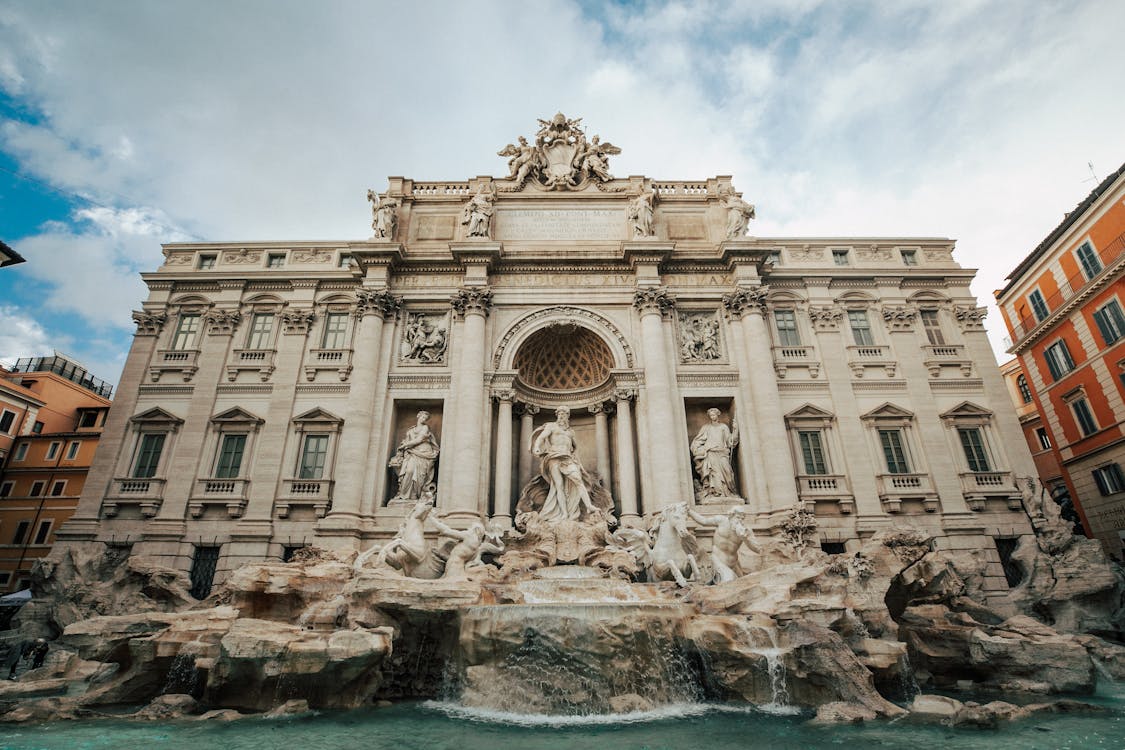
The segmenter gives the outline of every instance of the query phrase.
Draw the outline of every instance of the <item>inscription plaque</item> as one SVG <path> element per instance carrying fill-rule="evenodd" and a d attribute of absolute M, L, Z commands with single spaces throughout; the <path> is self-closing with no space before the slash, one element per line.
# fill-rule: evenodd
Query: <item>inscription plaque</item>
<path fill-rule="evenodd" d="M 626 239 L 626 222 L 623 210 L 605 209 L 510 209 L 496 211 L 495 232 L 497 239 L 504 240 L 615 240 Z"/>

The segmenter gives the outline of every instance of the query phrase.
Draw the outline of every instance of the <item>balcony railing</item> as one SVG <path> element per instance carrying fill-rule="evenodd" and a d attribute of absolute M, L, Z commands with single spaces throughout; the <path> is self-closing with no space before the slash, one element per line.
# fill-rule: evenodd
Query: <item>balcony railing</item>
<path fill-rule="evenodd" d="M 1112 241 L 1097 252 L 1103 267 L 1094 277 L 1088 280 L 1081 271 L 1066 280 L 1057 291 L 1045 299 L 1047 313 L 1040 318 L 1033 313 L 1023 318 L 1013 327 L 1012 334 L 1013 345 L 1018 343 L 1036 329 L 1042 322 L 1059 309 L 1069 300 L 1102 278 L 1114 268 L 1125 254 L 1125 233 Z"/>
<path fill-rule="evenodd" d="M 841 513 L 848 514 L 854 512 L 854 499 L 845 475 L 798 475 L 798 490 L 801 501 L 807 505 L 816 501 L 837 501 Z"/>
<path fill-rule="evenodd" d="M 107 399 L 112 398 L 113 386 L 100 379 L 94 377 L 82 366 L 70 360 L 56 351 L 55 356 L 17 359 L 16 363 L 12 366 L 11 371 L 24 373 L 51 372 L 79 385 L 92 392 Z"/>
<path fill-rule="evenodd" d="M 116 516 L 121 505 L 137 505 L 143 517 L 154 517 L 162 504 L 166 481 L 162 478 L 136 478 L 120 477 L 113 480 L 109 493 L 102 503 L 102 509 L 105 516 L 110 517 Z"/>
<path fill-rule="evenodd" d="M 1017 510 L 1021 509 L 1020 493 L 1015 485 L 1013 473 L 1005 471 L 989 471 L 987 472 L 963 472 L 959 474 L 963 494 L 970 509 L 976 511 L 985 510 L 987 498 L 1006 499 L 1009 509 Z"/>
<path fill-rule="evenodd" d="M 334 481 L 329 479 L 283 479 L 281 496 L 276 501 L 275 506 L 278 517 L 285 518 L 289 516 L 292 506 L 297 505 L 312 506 L 317 517 L 321 518 L 325 516 L 331 504 Z"/>
<path fill-rule="evenodd" d="M 274 363 L 275 349 L 237 349 L 232 352 L 230 361 L 226 367 L 228 381 L 235 381 L 240 370 L 256 370 L 263 382 L 267 381 L 275 368 Z"/>
<path fill-rule="evenodd" d="M 248 479 L 232 478 L 204 478 L 196 480 L 194 491 L 188 503 L 188 510 L 192 517 L 197 518 L 203 515 L 204 510 L 207 505 L 225 505 L 231 518 L 241 517 L 246 505 L 249 483 Z"/>
<path fill-rule="evenodd" d="M 963 345 L 928 345 L 923 348 L 927 359 L 954 359 L 959 360 L 965 357 Z"/>
<path fill-rule="evenodd" d="M 888 377 L 894 377 L 897 370 L 897 364 L 891 356 L 890 347 L 879 345 L 852 345 L 846 347 L 849 357 L 848 364 L 855 377 L 862 378 L 866 367 L 881 367 L 885 369 Z"/>
<path fill-rule="evenodd" d="M 306 380 L 311 381 L 315 380 L 317 372 L 321 370 L 333 370 L 337 371 L 340 381 L 347 381 L 352 369 L 352 349 L 311 349 L 304 365 Z"/>
<path fill-rule="evenodd" d="M 928 474 L 916 473 L 904 474 L 880 474 L 876 477 L 879 496 L 886 511 L 890 513 L 896 513 L 901 511 L 901 502 L 905 499 L 921 499 L 925 512 L 935 512 L 938 507 L 938 498 L 931 478 Z"/>
<path fill-rule="evenodd" d="M 200 351 L 196 349 L 165 349 L 157 351 L 150 366 L 150 377 L 154 382 L 158 381 L 163 372 L 182 372 L 185 383 L 190 381 L 197 370 Z"/>

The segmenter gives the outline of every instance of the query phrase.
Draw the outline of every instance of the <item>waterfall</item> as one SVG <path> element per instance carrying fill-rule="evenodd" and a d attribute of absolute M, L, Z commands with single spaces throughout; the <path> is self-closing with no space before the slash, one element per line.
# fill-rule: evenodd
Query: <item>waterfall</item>
<path fill-rule="evenodd" d="M 758 648 L 752 649 L 753 653 L 763 656 L 766 660 L 768 677 L 770 682 L 771 698 L 770 703 L 758 706 L 759 709 L 769 712 L 785 713 L 791 710 L 790 701 L 787 684 L 787 672 L 781 657 L 783 650 L 777 647 L 771 648 Z"/>
<path fill-rule="evenodd" d="M 196 667 L 196 660 L 206 645 L 201 640 L 195 640 L 182 645 L 172 662 L 160 694 L 184 694 L 195 695 L 199 687 L 199 671 Z"/>
<path fill-rule="evenodd" d="M 899 660 L 900 678 L 900 685 L 903 701 L 910 701 L 922 692 L 920 687 L 915 677 L 914 671 L 908 653 L 904 652 Z"/>

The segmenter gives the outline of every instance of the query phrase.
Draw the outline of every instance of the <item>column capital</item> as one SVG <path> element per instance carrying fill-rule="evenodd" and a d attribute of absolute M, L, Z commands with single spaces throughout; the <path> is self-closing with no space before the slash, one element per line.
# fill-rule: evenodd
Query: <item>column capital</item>
<path fill-rule="evenodd" d="M 844 314 L 843 309 L 836 305 L 818 306 L 814 306 L 810 305 L 808 309 L 808 315 L 816 331 L 831 331 L 838 330 L 839 326 Z"/>
<path fill-rule="evenodd" d="M 210 335 L 231 335 L 241 320 L 242 314 L 238 309 L 212 309 L 204 314 L 204 319 L 207 325 L 207 330 Z"/>
<path fill-rule="evenodd" d="M 918 315 L 918 310 L 916 306 L 911 304 L 904 305 L 886 305 L 881 308 L 882 316 L 887 326 L 888 330 L 893 332 L 902 331 L 908 332 L 913 330 L 916 319 Z"/>
<path fill-rule="evenodd" d="M 310 327 L 316 316 L 312 309 L 293 309 L 281 312 L 281 318 L 283 326 L 282 330 L 284 334 L 298 334 L 303 335 L 308 333 Z"/>
<path fill-rule="evenodd" d="M 616 402 L 628 402 L 637 399 L 637 393 L 636 389 L 630 388 L 620 388 L 614 391 L 614 398 Z"/>
<path fill-rule="evenodd" d="M 362 318 L 368 315 L 376 315 L 382 318 L 395 315 L 402 305 L 402 298 L 394 295 L 387 291 L 361 288 L 356 290 L 356 316 Z"/>
<path fill-rule="evenodd" d="M 493 292 L 490 287 L 484 286 L 482 287 L 463 287 L 450 298 L 450 303 L 456 315 L 460 317 L 464 317 L 470 314 L 476 314 L 486 318 L 491 308 Z"/>
<path fill-rule="evenodd" d="M 491 392 L 491 398 L 499 402 L 506 402 L 510 404 L 514 402 L 515 396 L 514 390 L 508 389 L 496 389 Z"/>
<path fill-rule="evenodd" d="M 644 315 L 653 313 L 662 315 L 671 313 L 675 307 L 675 297 L 669 293 L 666 287 L 659 286 L 647 288 L 637 289 L 634 294 L 633 305 Z"/>
<path fill-rule="evenodd" d="M 519 402 L 515 405 L 518 407 L 521 416 L 527 415 L 528 416 L 533 416 L 539 413 L 540 407 L 534 404 L 523 402 Z"/>
<path fill-rule="evenodd" d="M 963 331 L 984 331 L 983 321 L 988 312 L 986 307 L 964 306 L 956 305 L 953 310 L 954 314 Z"/>
<path fill-rule="evenodd" d="M 159 334 L 163 327 L 167 319 L 167 314 L 162 311 L 153 313 L 142 311 L 132 311 L 132 319 L 137 327 L 136 336 L 155 336 Z"/>
<path fill-rule="evenodd" d="M 747 314 L 764 314 L 766 307 L 766 299 L 770 288 L 764 284 L 756 287 L 746 288 L 738 288 L 731 292 L 722 296 L 722 303 L 728 314 L 735 318 L 741 318 Z"/>

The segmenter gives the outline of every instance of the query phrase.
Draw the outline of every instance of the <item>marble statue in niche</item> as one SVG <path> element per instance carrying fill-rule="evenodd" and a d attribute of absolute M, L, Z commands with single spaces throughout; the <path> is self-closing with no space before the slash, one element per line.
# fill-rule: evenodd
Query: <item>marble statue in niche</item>
<path fill-rule="evenodd" d="M 691 442 L 690 447 L 694 466 L 698 475 L 697 500 L 738 498 L 731 458 L 733 448 L 738 445 L 739 437 L 737 423 L 731 428 L 718 420 L 722 413 L 719 408 L 711 408 L 707 410 L 709 422 L 702 427 Z"/>
<path fill-rule="evenodd" d="M 398 476 L 398 488 L 396 494 L 391 500 L 390 504 L 404 504 L 414 502 L 435 490 L 435 466 L 439 451 L 439 445 L 427 423 L 431 415 L 425 410 L 418 412 L 415 426 L 409 429 L 389 463 L 390 467 L 396 471 Z"/>
<path fill-rule="evenodd" d="M 737 239 L 745 236 L 748 231 L 749 220 L 755 218 L 755 207 L 745 201 L 737 194 L 732 191 L 728 191 L 723 200 L 723 206 L 727 210 L 726 239 Z"/>
<path fill-rule="evenodd" d="M 393 240 L 397 225 L 397 210 L 399 206 L 399 201 L 389 196 L 380 197 L 374 190 L 368 190 L 367 197 L 372 204 L 372 213 L 373 217 L 372 226 L 374 239 L 380 239 Z"/>
<path fill-rule="evenodd" d="M 652 237 L 654 236 L 654 209 L 655 191 L 644 191 L 630 202 L 627 210 L 627 214 L 631 227 L 631 234 L 634 239 Z"/>
<path fill-rule="evenodd" d="M 547 522 L 585 519 L 597 510 L 612 514 L 613 501 L 608 491 L 599 480 L 582 466 L 577 457 L 577 444 L 569 422 L 570 410 L 561 406 L 556 412 L 556 420 L 540 427 L 533 432 L 531 442 L 532 453 L 540 459 L 540 474 L 523 487 L 517 507 L 517 513 L 537 512 L 539 519 Z"/>
<path fill-rule="evenodd" d="M 681 313 L 679 325 L 681 361 L 686 363 L 693 362 L 704 362 L 720 359 L 721 355 L 719 343 L 719 323 L 714 313 Z"/>
<path fill-rule="evenodd" d="M 410 313 L 407 317 L 400 352 L 402 361 L 407 363 L 430 364 L 439 364 L 444 362 L 448 341 L 446 318 L 445 314 Z"/>
<path fill-rule="evenodd" d="M 465 206 L 462 212 L 461 224 L 466 225 L 466 236 L 470 238 L 483 238 L 487 239 L 491 237 L 491 222 L 494 211 L 494 195 L 482 185 L 476 194 Z"/>

